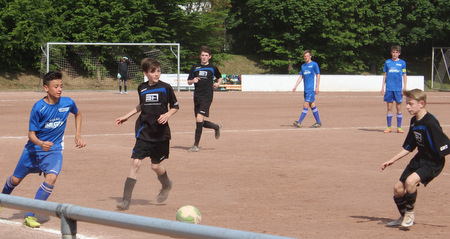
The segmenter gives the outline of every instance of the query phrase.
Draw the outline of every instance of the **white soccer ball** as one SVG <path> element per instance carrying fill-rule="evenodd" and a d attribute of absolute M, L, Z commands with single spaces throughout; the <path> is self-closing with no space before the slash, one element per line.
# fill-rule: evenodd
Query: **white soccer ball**
<path fill-rule="evenodd" d="M 177 211 L 176 218 L 177 221 L 195 224 L 199 224 L 201 221 L 201 215 L 199 210 L 195 207 L 191 205 L 184 205 Z"/>

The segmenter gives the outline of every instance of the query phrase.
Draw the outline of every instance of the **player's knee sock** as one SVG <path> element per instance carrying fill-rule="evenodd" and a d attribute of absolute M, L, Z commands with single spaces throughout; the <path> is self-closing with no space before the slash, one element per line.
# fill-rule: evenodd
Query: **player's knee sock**
<path fill-rule="evenodd" d="M 413 193 L 406 193 L 405 196 L 405 206 L 407 211 L 413 211 L 414 209 L 415 204 L 417 196 L 417 191 Z"/>
<path fill-rule="evenodd" d="M 46 201 L 52 192 L 54 187 L 53 185 L 48 184 L 45 182 L 43 182 L 37 191 L 34 199 Z M 29 212 L 27 214 L 26 212 L 25 218 L 29 216 L 34 216 L 35 214 L 36 213 Z"/>
<path fill-rule="evenodd" d="M 9 176 L 7 180 L 6 181 L 6 182 L 2 191 L 3 194 L 11 194 L 11 193 L 17 185 L 15 185 L 12 183 L 11 176 Z"/>
<path fill-rule="evenodd" d="M 194 145 L 198 146 L 199 144 L 202 133 L 202 129 L 203 129 L 204 122 L 196 122 L 195 139 Z"/>
<path fill-rule="evenodd" d="M 391 114 L 387 114 L 387 126 L 390 127 L 392 126 L 392 121 L 393 115 Z"/>
<path fill-rule="evenodd" d="M 319 115 L 319 113 L 317 107 L 313 107 L 312 110 L 314 116 L 316 120 L 316 122 L 320 124 L 321 122 Z"/>
<path fill-rule="evenodd" d="M 158 175 L 158 180 L 159 180 L 161 184 L 163 189 L 166 188 L 170 187 L 170 181 L 167 174 L 167 170 L 164 174 L 160 175 Z"/>
<path fill-rule="evenodd" d="M 124 91 L 127 92 L 127 85 L 124 86 Z"/>
<path fill-rule="evenodd" d="M 395 203 L 401 216 L 404 216 L 405 214 L 406 209 L 406 205 L 405 196 L 403 196 L 399 198 L 393 197 Z"/>
<path fill-rule="evenodd" d="M 125 182 L 123 196 L 123 202 L 128 206 L 131 201 L 132 194 L 135 184 L 137 180 L 132 178 L 127 177 L 126 181 Z"/>
<path fill-rule="evenodd" d="M 216 129 L 214 130 L 219 129 L 219 126 L 218 125 L 213 123 L 209 121 L 204 121 L 203 127 L 206 128 Z"/>
<path fill-rule="evenodd" d="M 122 90 L 122 86 L 120 84 L 119 89 L 120 93 Z"/>
<path fill-rule="evenodd" d="M 301 115 L 298 122 L 301 124 L 304 119 L 306 116 L 308 112 L 308 108 L 303 108 Z"/>
<path fill-rule="evenodd" d="M 399 127 L 400 128 L 402 124 L 402 113 L 397 113 L 396 118 L 397 116 L 397 127 Z"/>

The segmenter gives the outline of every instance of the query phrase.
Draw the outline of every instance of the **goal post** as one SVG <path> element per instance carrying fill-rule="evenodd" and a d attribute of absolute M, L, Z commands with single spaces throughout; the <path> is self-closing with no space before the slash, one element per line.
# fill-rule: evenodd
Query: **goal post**
<path fill-rule="evenodd" d="M 431 83 L 431 88 L 433 89 L 450 90 L 450 47 L 432 47 L 432 60 Z"/>
<path fill-rule="evenodd" d="M 42 49 L 43 53 L 41 61 L 41 72 L 46 73 L 52 70 L 57 70 L 61 71 L 66 79 L 65 85 L 72 89 L 117 89 L 113 87 L 118 86 L 117 71 L 118 63 L 124 57 L 129 58 L 128 73 L 128 83 L 136 85 L 144 81 L 144 77 L 140 68 L 140 62 L 142 58 L 151 57 L 162 63 L 162 75 L 161 79 L 164 79 L 164 75 L 170 75 L 173 82 L 166 82 L 179 91 L 180 87 L 180 43 L 93 43 L 71 42 L 48 42 L 45 49 Z"/>

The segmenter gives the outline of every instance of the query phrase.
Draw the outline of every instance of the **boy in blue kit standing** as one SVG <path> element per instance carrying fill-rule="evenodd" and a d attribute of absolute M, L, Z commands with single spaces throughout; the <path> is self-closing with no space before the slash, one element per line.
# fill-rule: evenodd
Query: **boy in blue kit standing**
<path fill-rule="evenodd" d="M 450 140 L 444 133 L 437 119 L 425 109 L 426 101 L 426 94 L 419 88 L 404 92 L 408 111 L 412 116 L 409 131 L 403 144 L 403 149 L 392 158 L 381 165 L 381 170 L 385 169 L 417 148 L 418 152 L 411 160 L 405 169 L 394 187 L 394 201 L 400 213 L 400 217 L 396 220 L 388 223 L 387 226 L 398 226 L 409 227 L 414 224 L 414 209 L 417 196 L 417 188 L 420 182 L 425 186 L 441 173 L 445 164 L 445 156 L 450 154 Z"/>
<path fill-rule="evenodd" d="M 301 124 L 308 112 L 308 107 L 311 108 L 316 121 L 310 128 L 317 128 L 322 126 L 318 110 L 315 103 L 315 95 L 319 93 L 320 75 L 320 71 L 319 67 L 317 63 L 311 60 L 312 55 L 310 50 L 304 50 L 303 55 L 305 62 L 301 67 L 300 75 L 292 91 L 295 92 L 299 84 L 304 80 L 304 98 L 303 109 L 300 117 L 298 121 L 294 121 L 293 125 L 299 128 L 303 126 Z"/>
<path fill-rule="evenodd" d="M 397 45 L 391 46 L 391 51 L 392 59 L 386 60 L 384 65 L 383 72 L 384 72 L 383 79 L 381 94 L 384 94 L 384 101 L 387 102 L 387 127 L 384 133 L 388 133 L 392 132 L 393 105 L 394 100 L 396 102 L 397 120 L 397 133 L 402 133 L 405 131 L 401 128 L 402 120 L 402 94 L 404 90 L 406 90 L 407 77 L 406 70 L 406 62 L 399 58 L 401 51 L 401 47 Z M 402 83 L 402 78 L 403 80 L 403 86 Z"/>
<path fill-rule="evenodd" d="M 86 146 L 85 142 L 81 139 L 81 132 L 82 116 L 75 103 L 71 98 L 61 96 L 63 84 L 62 83 L 62 74 L 59 72 L 48 72 L 43 79 L 43 85 L 46 92 L 47 96 L 35 103 L 31 111 L 29 123 L 29 131 L 28 136 L 29 140 L 26 145 L 13 174 L 7 179 L 2 192 L 4 194 L 10 194 L 21 182 L 29 173 L 44 173 L 45 179 L 36 194 L 35 199 L 42 200 L 47 200 L 53 190 L 57 177 L 60 173 L 63 161 L 62 152 L 64 148 L 63 138 L 66 126 L 67 119 L 70 113 L 75 114 L 75 126 L 76 130 L 75 141 L 76 148 L 82 148 Z M 25 216 L 24 225 L 34 228 L 40 227 L 40 224 L 34 216 L 34 213 L 28 212 Z"/>
<path fill-rule="evenodd" d="M 123 210 L 127 210 L 130 204 L 133 190 L 137 179 L 137 174 L 140 168 L 142 161 L 145 157 L 150 157 L 151 161 L 151 168 L 156 174 L 162 186 L 160 192 L 157 197 L 157 202 L 161 203 L 166 200 L 172 187 L 172 182 L 168 177 L 166 169 L 161 164 L 165 159 L 169 157 L 169 142 L 171 138 L 171 134 L 168 122 L 169 118 L 178 111 L 179 108 L 177 99 L 171 86 L 165 82 L 159 81 L 161 74 L 161 63 L 151 58 L 144 58 L 141 62 L 141 68 L 148 81 L 140 84 L 137 91 L 139 96 L 139 104 L 124 116 L 118 118 L 115 122 L 118 126 L 125 122 L 132 116 L 140 112 L 138 119 L 136 121 L 135 130 L 136 142 L 132 152 L 132 165 L 124 186 L 123 200 L 117 204 L 117 208 Z"/>

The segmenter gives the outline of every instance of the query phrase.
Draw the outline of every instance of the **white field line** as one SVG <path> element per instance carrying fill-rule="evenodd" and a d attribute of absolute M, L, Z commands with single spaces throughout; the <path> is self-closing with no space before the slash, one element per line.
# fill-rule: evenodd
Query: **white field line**
<path fill-rule="evenodd" d="M 310 131 L 315 130 L 313 131 L 322 130 L 350 130 L 373 129 L 383 129 L 387 126 L 355 126 L 353 127 L 332 127 L 310 128 L 297 128 L 293 127 L 287 128 L 283 128 L 261 129 L 249 129 L 245 130 L 243 129 L 239 129 L 221 130 L 221 133 L 248 133 L 269 132 L 292 131 L 306 131 L 304 130 Z M 134 136 L 134 133 L 123 133 L 121 134 L 83 134 L 83 137 L 107 137 L 128 136 Z M 28 139 L 28 136 L 0 136 L 0 140 L 15 139 Z M 180 131 L 178 132 L 172 132 L 173 135 L 194 134 L 194 131 Z M 442 128 L 450 127 L 450 125 L 441 125 Z M 74 137 L 74 135 L 67 135 L 64 137 Z M 207 131 L 204 133 L 213 133 L 213 131 Z M 404 127 L 407 128 L 409 127 Z"/>
<path fill-rule="evenodd" d="M 40 228 L 35 228 L 31 229 L 30 227 L 30 230 L 34 230 L 43 232 L 45 233 L 57 235 L 61 235 L 61 231 L 47 228 L 42 228 L 42 227 Z M 7 221 L 9 220 L 0 219 L 0 224 L 2 224 L 10 226 L 21 227 L 23 226 L 22 223 L 14 221 Z M 95 239 L 97 238 L 91 237 L 87 237 L 77 233 L 76 237 L 80 239 Z"/>

